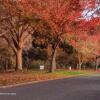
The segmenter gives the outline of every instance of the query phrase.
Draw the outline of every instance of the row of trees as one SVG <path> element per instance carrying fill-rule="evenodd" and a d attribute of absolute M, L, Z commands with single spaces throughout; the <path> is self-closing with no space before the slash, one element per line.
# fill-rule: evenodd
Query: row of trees
<path fill-rule="evenodd" d="M 89 12 L 86 15 L 82 16 L 82 13 L 85 9 L 84 0 L 47 0 L 0 0 L 0 37 L 4 39 L 8 44 L 12 50 L 16 58 L 16 70 L 22 70 L 22 53 L 24 49 L 28 49 L 29 47 L 29 43 L 31 44 L 32 40 L 33 42 L 33 46 L 35 46 L 35 42 L 37 44 L 41 44 L 42 47 L 51 47 L 50 52 L 51 66 L 49 69 L 50 72 L 53 72 L 56 68 L 56 61 L 57 49 L 60 47 L 62 43 L 66 42 L 74 47 L 79 54 L 79 58 L 80 66 L 82 62 L 80 59 L 80 54 L 81 54 L 86 57 L 87 54 L 92 55 L 96 54 L 96 58 L 99 58 L 100 49 L 98 45 L 100 44 L 100 37 L 99 39 L 100 33 L 100 24 L 99 26 L 100 21 L 98 17 L 94 18 L 94 20 L 86 21 L 85 18 Z M 92 2 L 88 2 L 88 0 L 86 1 L 88 5 L 91 9 L 96 9 L 96 10 L 91 16 L 95 14 L 99 14 L 99 10 L 94 7 L 93 4 L 99 3 L 95 1 L 97 0 L 89 0 Z M 96 42 L 92 45 L 90 44 L 95 41 Z"/>

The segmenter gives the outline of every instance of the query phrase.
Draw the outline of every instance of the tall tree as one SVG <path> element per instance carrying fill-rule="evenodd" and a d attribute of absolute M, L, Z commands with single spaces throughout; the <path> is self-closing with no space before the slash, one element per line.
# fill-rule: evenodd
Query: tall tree
<path fill-rule="evenodd" d="M 1 23 L 0 29 L 2 32 L 2 36 L 7 42 L 12 49 L 16 56 L 16 70 L 22 70 L 22 51 L 24 47 L 25 42 L 26 42 L 31 34 L 34 33 L 33 28 L 35 26 L 34 24 L 32 28 L 31 20 L 32 21 L 31 19 L 24 10 L 24 9 L 20 2 L 16 0 L 17 1 L 13 0 L 0 0 L 0 6 L 2 9 L 0 13 L 1 17 L 0 15 L 0 25 Z"/>
<path fill-rule="evenodd" d="M 63 34 L 67 33 L 65 31 L 65 27 L 68 23 L 69 25 L 70 19 L 72 17 L 68 17 L 74 15 L 75 13 L 75 11 L 81 10 L 79 9 L 80 7 L 79 0 L 75 1 L 77 0 L 22 0 L 23 4 L 26 9 L 26 12 L 29 8 L 30 9 L 29 13 L 30 15 L 35 14 L 41 18 L 39 19 L 43 19 L 50 27 L 52 31 L 51 33 L 51 37 L 50 41 L 52 54 L 51 57 L 52 55 L 52 62 L 51 62 L 52 64 L 50 68 L 50 72 L 53 72 L 56 68 L 56 59 L 57 47 L 58 47 L 60 42 L 64 39 L 62 39 Z M 79 13 L 78 11 L 77 16 Z"/>

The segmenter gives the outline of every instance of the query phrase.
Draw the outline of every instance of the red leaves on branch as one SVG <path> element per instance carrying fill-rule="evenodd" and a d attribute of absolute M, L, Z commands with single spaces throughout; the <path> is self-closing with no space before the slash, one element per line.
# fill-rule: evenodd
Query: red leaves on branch
<path fill-rule="evenodd" d="M 91 36 L 91 38 L 94 42 L 97 38 L 97 40 L 100 40 L 100 30 L 99 32 L 100 26 L 100 18 L 98 17 L 92 18 L 92 14 L 91 16 L 91 20 L 87 21 L 86 20 L 87 17 L 86 17 L 89 12 L 85 13 L 87 14 L 83 16 L 83 19 L 82 16 L 83 11 L 88 10 L 92 10 L 96 9 L 96 6 L 98 2 L 95 0 L 22 0 L 23 6 L 27 9 L 25 9 L 28 13 L 32 15 L 35 14 L 42 19 L 47 23 L 48 23 L 52 30 L 52 35 L 56 36 L 60 36 L 62 35 L 61 33 L 73 35 L 73 34 L 77 37 L 77 39 L 85 41 L 89 38 L 90 38 L 90 35 L 98 34 L 94 36 Z M 77 46 L 77 42 L 72 39 L 70 42 L 73 46 Z M 72 34 L 70 33 L 74 33 Z"/>

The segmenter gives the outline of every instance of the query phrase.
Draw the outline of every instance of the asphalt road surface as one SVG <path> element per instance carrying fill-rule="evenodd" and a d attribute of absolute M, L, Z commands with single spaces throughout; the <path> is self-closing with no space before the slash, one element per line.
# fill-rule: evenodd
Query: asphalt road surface
<path fill-rule="evenodd" d="M 10 88 L 2 89 L 1 87 L 0 92 L 0 100 L 100 100 L 100 76 L 95 76 L 93 77 L 79 77 L 75 78 L 63 79 L 53 81 L 43 82 L 27 85 L 14 87 Z"/>

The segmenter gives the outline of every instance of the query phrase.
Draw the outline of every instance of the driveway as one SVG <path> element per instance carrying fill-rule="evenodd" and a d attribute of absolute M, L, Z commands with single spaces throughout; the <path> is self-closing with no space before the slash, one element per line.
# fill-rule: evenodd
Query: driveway
<path fill-rule="evenodd" d="M 10 88 L 3 89 L 2 87 L 0 90 L 0 100 L 100 100 L 100 76 L 95 76 L 91 77 L 79 77 L 75 78 L 61 79 L 52 81 L 36 83 L 34 84 L 19 86 Z"/>

